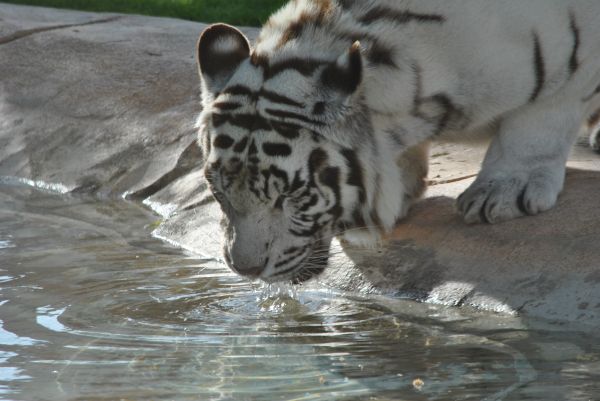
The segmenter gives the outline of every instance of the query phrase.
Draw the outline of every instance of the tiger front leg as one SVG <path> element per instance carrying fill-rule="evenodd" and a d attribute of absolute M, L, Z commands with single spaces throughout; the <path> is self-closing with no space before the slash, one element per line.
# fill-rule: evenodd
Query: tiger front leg
<path fill-rule="evenodd" d="M 565 166 L 567 158 L 582 121 L 583 108 L 581 102 L 557 97 L 532 103 L 514 112 L 503 119 L 498 132 L 487 151 L 480 173 L 474 183 L 458 198 L 457 207 L 467 223 L 495 223 L 526 215 L 533 215 L 546 211 L 554 206 L 563 187 L 565 175 Z"/>

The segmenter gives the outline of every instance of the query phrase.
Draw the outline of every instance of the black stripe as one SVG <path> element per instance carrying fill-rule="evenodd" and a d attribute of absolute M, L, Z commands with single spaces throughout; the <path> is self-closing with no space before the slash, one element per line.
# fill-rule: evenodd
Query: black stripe
<path fill-rule="evenodd" d="M 413 97 L 413 108 L 412 113 L 417 114 L 421 99 L 423 95 L 423 85 L 422 68 L 416 62 L 410 65 L 415 77 L 415 91 Z"/>
<path fill-rule="evenodd" d="M 287 192 L 289 189 L 289 180 L 287 172 L 283 170 L 278 168 L 274 165 L 271 165 L 269 169 L 270 173 L 276 178 L 280 180 L 283 184 L 283 188 L 280 188 L 280 192 Z"/>
<path fill-rule="evenodd" d="M 239 153 L 243 152 L 246 148 L 248 141 L 248 136 L 246 136 L 235 145 L 233 149 L 235 151 L 233 152 Z"/>
<path fill-rule="evenodd" d="M 298 258 L 303 255 L 308 247 L 309 246 L 305 246 L 301 248 L 290 248 L 293 249 L 297 249 L 299 250 L 299 252 L 293 252 L 295 253 L 291 256 L 278 262 L 274 265 L 274 268 L 277 269 L 284 266 Z"/>
<path fill-rule="evenodd" d="M 224 124 L 228 121 L 228 116 L 230 115 L 226 114 L 213 113 L 212 116 L 212 123 L 215 128 L 217 128 Z"/>
<path fill-rule="evenodd" d="M 279 110 L 268 108 L 264 111 L 273 116 L 283 118 L 288 118 L 297 120 L 311 124 L 319 126 L 325 125 L 323 123 L 309 118 L 305 116 L 300 114 L 282 110 Z"/>
<path fill-rule="evenodd" d="M 255 96 L 255 93 L 249 88 L 245 86 L 241 85 L 235 85 L 224 89 L 223 93 L 226 94 L 235 95 L 239 95 L 253 97 Z"/>
<path fill-rule="evenodd" d="M 308 164 L 309 169 L 311 176 L 320 168 L 327 162 L 328 157 L 326 152 L 322 149 L 316 147 L 311 153 L 309 157 Z"/>
<path fill-rule="evenodd" d="M 271 125 L 276 132 L 282 136 L 287 139 L 294 139 L 298 137 L 300 133 L 299 131 L 303 128 L 301 125 L 271 121 Z"/>
<path fill-rule="evenodd" d="M 214 127 L 218 127 L 226 123 L 249 130 L 264 130 L 268 131 L 272 130 L 271 126 L 267 120 L 258 114 L 227 114 L 213 113 L 212 119 Z"/>
<path fill-rule="evenodd" d="M 365 41 L 371 42 L 365 45 L 367 49 L 366 54 L 367 59 L 373 64 L 378 64 L 391 66 L 398 68 L 393 58 L 393 49 L 379 43 L 376 36 L 368 33 L 360 32 L 339 31 L 331 33 L 341 40 L 346 40 L 349 42 L 361 41 L 364 45 Z M 320 67 L 329 64 L 328 61 L 315 59 L 302 59 L 296 58 L 282 61 L 270 66 L 265 66 L 265 78 L 268 79 L 286 70 L 291 69 L 295 70 L 306 76 L 310 76 Z"/>
<path fill-rule="evenodd" d="M 352 43 L 358 41 L 365 47 L 367 60 L 372 64 L 386 65 L 397 68 L 397 66 L 393 58 L 394 53 L 394 49 L 390 47 L 381 44 L 377 36 L 364 32 L 338 31 L 333 34 L 340 39 Z"/>
<path fill-rule="evenodd" d="M 445 110 L 442 116 L 438 122 L 438 126 L 435 135 L 441 134 L 447 127 L 450 120 L 454 114 L 459 112 L 457 107 L 454 104 L 448 95 L 442 93 L 432 96 L 431 100 L 437 103 Z"/>
<path fill-rule="evenodd" d="M 268 57 L 264 54 L 258 54 L 253 52 L 250 57 L 250 62 L 253 66 L 263 68 L 263 70 L 268 68 L 269 64 L 269 62 Z"/>
<path fill-rule="evenodd" d="M 359 23 L 368 24 L 382 20 L 388 20 L 400 24 L 405 24 L 410 22 L 429 23 L 442 23 L 446 20 L 444 16 L 437 14 L 425 14 L 415 13 L 408 11 L 402 11 L 380 6 L 381 7 L 375 7 L 368 11 L 366 14 L 359 18 Z"/>
<path fill-rule="evenodd" d="M 299 265 L 295 265 L 288 268 L 274 274 L 270 277 L 282 276 L 287 274 L 297 269 Z"/>
<path fill-rule="evenodd" d="M 541 92 L 544 84 L 545 83 L 546 73 L 545 63 L 539 36 L 538 36 L 537 32 L 533 32 L 534 48 L 534 55 L 533 60 L 534 64 L 535 86 L 533 91 L 529 99 L 530 102 L 535 100 Z"/>
<path fill-rule="evenodd" d="M 575 15 L 572 13 L 570 13 L 570 27 L 573 37 L 573 46 L 569 63 L 569 74 L 572 75 L 575 73 L 579 66 L 578 52 L 580 45 L 580 30 L 576 22 Z"/>
<path fill-rule="evenodd" d="M 248 154 L 249 156 L 254 155 L 256 155 L 258 152 L 258 148 L 257 150 L 256 144 L 254 140 L 252 140 L 250 144 Z"/>
<path fill-rule="evenodd" d="M 598 85 L 591 94 L 590 94 L 582 99 L 583 102 L 587 102 L 591 100 L 592 98 L 598 94 L 600 94 L 600 85 Z"/>
<path fill-rule="evenodd" d="M 327 213 L 331 216 L 336 220 L 343 214 L 344 210 L 342 206 L 338 204 L 340 203 L 339 202 L 335 202 L 337 203 L 331 207 L 331 208 L 327 210 Z"/>
<path fill-rule="evenodd" d="M 317 220 L 323 215 L 320 213 L 310 214 L 306 213 L 302 213 L 294 217 L 294 223 L 301 226 L 305 223 L 314 224 L 316 220 Z M 299 220 L 302 223 L 298 223 Z"/>
<path fill-rule="evenodd" d="M 264 170 L 260 173 L 264 176 L 263 192 L 266 198 L 270 200 L 271 198 L 269 194 L 270 191 L 269 188 L 270 181 L 269 180 L 271 175 L 269 171 L 270 170 Z"/>
<path fill-rule="evenodd" d="M 297 191 L 303 187 L 306 183 L 305 181 L 300 178 L 300 172 L 299 170 L 295 172 L 294 177 L 291 184 L 290 192 L 293 193 Z"/>
<path fill-rule="evenodd" d="M 261 199 L 261 195 L 259 191 L 256 188 L 252 187 L 248 189 L 259 199 Z"/>
<path fill-rule="evenodd" d="M 323 226 L 319 224 L 315 223 L 310 227 L 310 228 L 302 230 L 298 230 L 293 228 L 289 230 L 289 233 L 295 236 L 300 237 L 311 237 L 315 235 Z"/>
<path fill-rule="evenodd" d="M 314 219 L 309 215 L 305 213 L 301 213 L 301 214 L 296 213 L 295 215 L 290 218 L 291 222 L 295 225 L 301 227 L 301 228 L 305 226 L 313 223 Z"/>
<path fill-rule="evenodd" d="M 274 269 L 277 269 L 282 267 L 286 265 L 294 260 L 298 258 L 299 255 L 294 255 L 296 256 L 289 257 L 278 262 L 274 265 Z M 295 269 L 295 265 L 291 267 Z"/>
<path fill-rule="evenodd" d="M 339 168 L 335 167 L 326 167 L 320 171 L 319 176 L 319 181 L 323 184 L 331 188 L 336 196 L 336 202 L 339 201 L 340 187 L 339 176 L 340 178 L 340 172 Z"/>
<path fill-rule="evenodd" d="M 265 68 L 264 73 L 265 80 L 271 78 L 287 70 L 294 70 L 305 76 L 310 76 L 321 66 L 325 65 L 327 63 L 322 60 L 309 59 L 305 58 L 291 58 L 276 63 Z"/>
<path fill-rule="evenodd" d="M 346 160 L 346 164 L 349 170 L 347 177 L 346 184 L 358 187 L 359 201 L 363 204 L 366 200 L 366 193 L 364 185 L 363 176 L 363 169 L 358 158 L 356 154 L 353 150 L 349 149 L 345 149 L 340 151 Z"/>
<path fill-rule="evenodd" d="M 277 49 L 282 47 L 289 42 L 300 37 L 305 28 L 308 23 L 308 14 L 302 14 L 299 20 L 290 23 L 282 34 L 278 44 Z"/>
<path fill-rule="evenodd" d="M 448 95 L 444 93 L 438 93 L 434 95 L 426 98 L 416 100 L 416 110 L 412 113 L 417 117 L 423 119 L 432 124 L 436 124 L 436 128 L 432 135 L 436 136 L 441 134 L 453 123 L 453 128 L 456 129 L 459 121 L 466 121 L 464 113 L 459 106 L 456 106 Z M 439 114 L 426 115 L 421 109 L 422 105 L 434 103 L 437 108 L 441 109 Z"/>
<path fill-rule="evenodd" d="M 392 48 L 388 47 L 382 45 L 375 40 L 368 49 L 366 54 L 368 61 L 372 64 L 386 65 L 391 67 L 398 68 L 394 60 L 394 52 Z"/>
<path fill-rule="evenodd" d="M 282 253 L 282 254 L 287 256 L 288 255 L 293 254 L 297 255 L 299 253 L 304 252 L 302 251 L 306 248 L 293 247 L 292 247 L 285 249 Z"/>
<path fill-rule="evenodd" d="M 237 114 L 232 116 L 229 122 L 233 125 L 252 131 L 257 130 L 265 130 L 269 131 L 271 128 L 267 120 L 260 116 L 256 114 Z"/>
<path fill-rule="evenodd" d="M 236 96 L 246 96 L 255 101 L 260 97 L 263 97 L 271 101 L 285 104 L 297 107 L 305 107 L 305 105 L 290 98 L 280 94 L 264 89 L 262 89 L 258 92 L 253 92 L 250 88 L 240 85 L 235 85 L 224 90 L 223 94 L 228 94 Z M 236 102 L 223 101 L 212 104 L 215 107 L 224 110 L 229 110 L 241 107 L 242 105 Z"/>
<path fill-rule="evenodd" d="M 344 92 L 346 94 L 352 94 L 356 90 L 362 79 L 363 71 L 363 61 L 359 49 L 353 45 L 348 54 L 349 58 L 346 66 L 342 67 L 338 66 L 337 63 L 331 63 L 322 71 L 321 80 L 325 87 Z"/>
<path fill-rule="evenodd" d="M 262 144 L 262 148 L 265 154 L 269 156 L 278 157 L 284 157 L 289 156 L 292 152 L 291 147 L 287 144 L 279 143 L 266 142 Z"/>
<path fill-rule="evenodd" d="M 259 96 L 273 102 L 285 104 L 297 107 L 305 107 L 305 105 L 292 99 L 285 96 L 265 89 L 260 89 Z"/>
<path fill-rule="evenodd" d="M 213 145 L 215 148 L 226 149 L 230 148 L 233 144 L 234 143 L 234 139 L 233 139 L 227 135 L 223 134 L 219 134 L 215 139 L 214 138 Z"/>
<path fill-rule="evenodd" d="M 319 198 L 316 194 L 312 194 L 309 198 L 305 203 L 300 204 L 297 210 L 300 212 L 306 212 L 312 207 L 313 207 L 318 204 Z"/>
<path fill-rule="evenodd" d="M 234 110 L 241 107 L 242 106 L 241 104 L 236 102 L 232 102 L 222 101 L 223 102 L 218 102 L 213 104 L 213 107 L 226 111 Z"/>

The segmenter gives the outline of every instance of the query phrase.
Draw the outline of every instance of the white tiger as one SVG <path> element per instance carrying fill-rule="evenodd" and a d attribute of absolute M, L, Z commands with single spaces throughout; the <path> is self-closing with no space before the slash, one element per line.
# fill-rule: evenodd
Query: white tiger
<path fill-rule="evenodd" d="M 600 106 L 600 0 L 453 0 L 293 0 L 268 20 L 253 48 L 239 30 L 223 24 L 209 26 L 197 42 L 203 106 L 199 122 L 206 177 L 225 215 L 225 258 L 230 267 L 241 274 L 270 282 L 288 280 L 299 283 L 321 272 L 326 265 L 331 237 L 342 236 L 351 241 L 375 242 L 404 217 L 411 202 L 422 195 L 427 169 L 427 143 L 432 140 L 469 138 L 494 135 L 477 179 L 457 200 L 458 209 L 468 223 L 485 222 L 494 223 L 524 215 L 534 215 L 552 207 L 562 189 L 568 152 L 583 122 Z"/>

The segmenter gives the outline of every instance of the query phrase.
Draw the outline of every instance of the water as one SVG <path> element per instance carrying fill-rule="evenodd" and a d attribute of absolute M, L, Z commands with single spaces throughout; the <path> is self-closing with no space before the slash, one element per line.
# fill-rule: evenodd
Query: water
<path fill-rule="evenodd" d="M 600 345 L 595 335 L 536 328 L 518 318 L 414 303 L 375 295 L 341 293 L 316 283 L 295 290 L 290 288 L 266 288 L 233 275 L 220 262 L 196 258 L 149 236 L 158 218 L 134 204 L 53 194 L 18 185 L 0 185 L 0 400 L 475 400 L 600 400 Z"/>

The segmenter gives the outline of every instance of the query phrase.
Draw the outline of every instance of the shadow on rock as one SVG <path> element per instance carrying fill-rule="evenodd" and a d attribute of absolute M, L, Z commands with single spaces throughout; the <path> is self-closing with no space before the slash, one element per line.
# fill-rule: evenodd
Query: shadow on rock
<path fill-rule="evenodd" d="M 592 323 L 600 318 L 600 248 L 597 243 L 600 236 L 600 215 L 597 211 L 600 197 L 600 172 L 570 169 L 567 174 L 566 187 L 555 208 L 538 216 L 523 218 L 495 225 L 467 225 L 460 220 L 454 209 L 455 199 L 443 196 L 426 199 L 415 206 L 406 221 L 397 228 L 388 244 L 381 249 L 369 250 L 345 247 L 346 254 L 367 280 L 375 287 L 414 299 L 450 305 L 471 305 L 478 308 L 504 312 L 519 312 L 551 319 Z"/>

